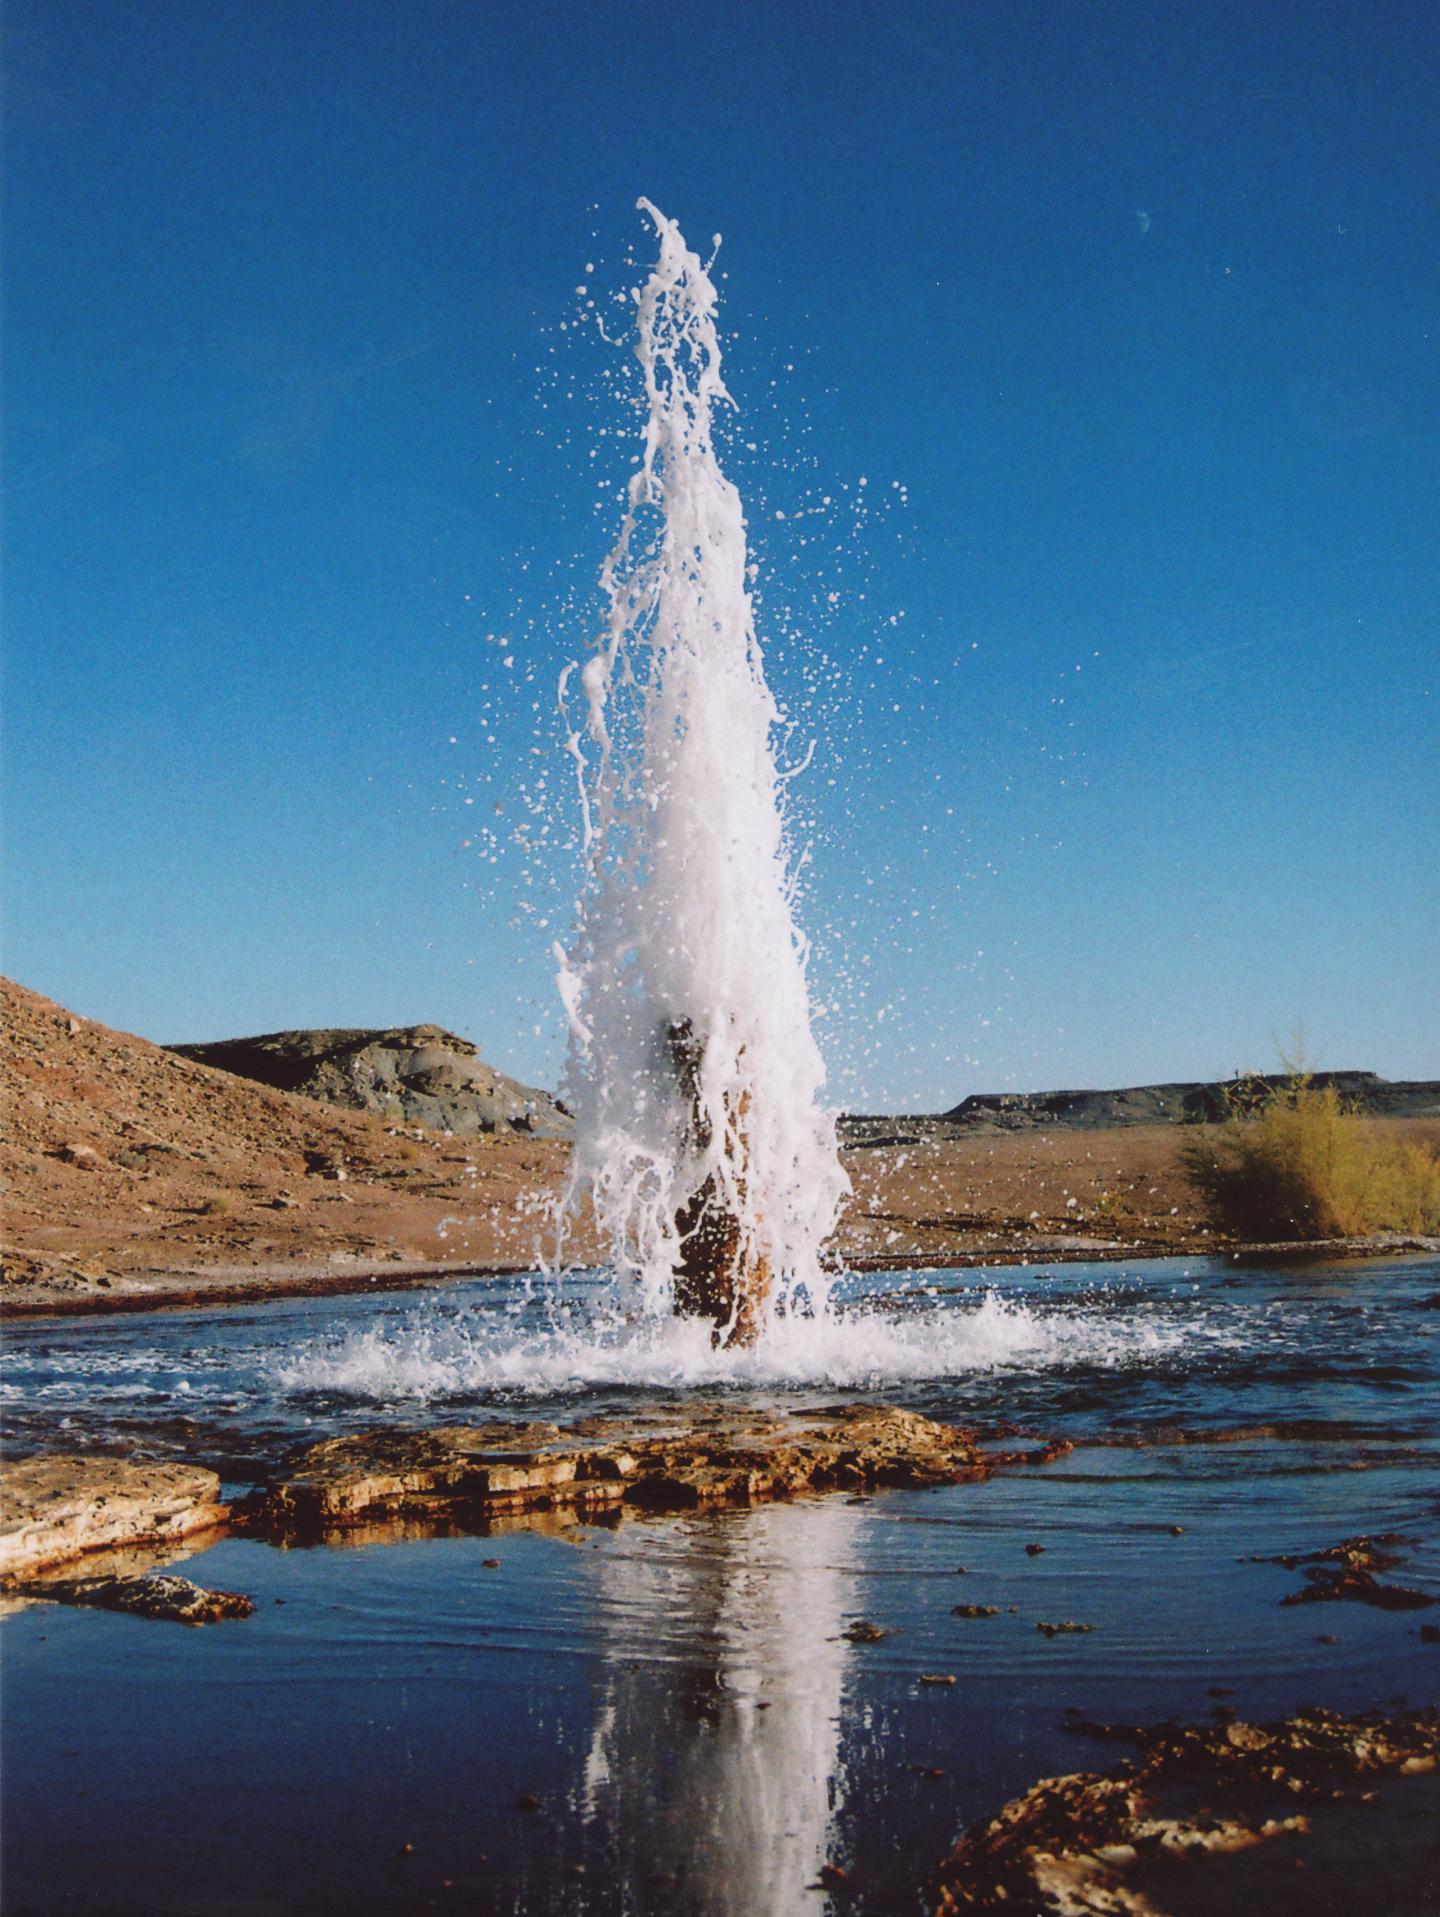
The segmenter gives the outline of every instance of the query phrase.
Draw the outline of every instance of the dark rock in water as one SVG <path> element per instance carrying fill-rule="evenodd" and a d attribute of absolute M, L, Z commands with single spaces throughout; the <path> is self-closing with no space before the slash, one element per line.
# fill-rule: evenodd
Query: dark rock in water
<path fill-rule="evenodd" d="M 1307 1585 L 1280 1600 L 1286 1606 L 1319 1601 L 1357 1601 L 1382 1609 L 1397 1611 L 1429 1608 L 1440 1599 L 1402 1585 L 1382 1583 L 1373 1573 L 1392 1569 L 1403 1561 L 1404 1551 L 1418 1541 L 1402 1533 L 1352 1536 L 1339 1544 L 1307 1553 L 1284 1553 L 1271 1557 L 1252 1557 L 1251 1562 L 1277 1564 L 1289 1569 L 1304 1569 Z"/>
<path fill-rule="evenodd" d="M 510 1130 L 545 1138 L 569 1136 L 573 1126 L 569 1113 L 554 1096 L 508 1077 L 482 1060 L 474 1044 L 433 1024 L 409 1028 L 304 1030 L 166 1048 L 182 1057 L 318 1101 L 386 1116 L 398 1123 L 464 1135 Z"/>
<path fill-rule="evenodd" d="M 1440 1720 L 1433 1711 L 1352 1717 L 1316 1709 L 1279 1723 L 1166 1724 L 1155 1729 L 1072 1725 L 1073 1729 L 1139 1744 L 1140 1756 L 1107 1775 L 1080 1773 L 1045 1779 L 967 1831 L 940 1867 L 931 1885 L 931 1908 L 941 1917 L 1006 1911 L 1051 1917 L 1188 1910 L 1267 1910 L 1275 1917 L 1299 1917 L 1322 1907 L 1301 1877 L 1309 1853 L 1327 1872 L 1324 1909 L 1426 1909 L 1433 1855 L 1427 1824 L 1440 1754 Z"/>
<path fill-rule="evenodd" d="M 1291 1569 L 1334 1563 L 1344 1570 L 1373 1572 L 1392 1569 L 1403 1561 L 1404 1550 L 1415 1546 L 1419 1540 L 1407 1534 L 1387 1533 L 1375 1535 L 1360 1535 L 1346 1539 L 1335 1545 L 1304 1553 L 1286 1553 L 1262 1557 L 1252 1557 L 1249 1562 L 1272 1563 Z"/>
<path fill-rule="evenodd" d="M 1070 1620 L 1056 1622 L 1037 1622 L 1036 1630 L 1047 1638 L 1063 1635 L 1089 1634 L 1097 1628 L 1092 1624 Z"/>
<path fill-rule="evenodd" d="M 1286 1606 L 1323 1601 L 1356 1601 L 1376 1608 L 1394 1611 L 1414 1610 L 1432 1607 L 1438 1600 L 1432 1596 L 1409 1587 L 1383 1583 L 1367 1570 L 1346 1568 L 1334 1569 L 1317 1566 L 1306 1571 L 1308 1582 L 1302 1589 L 1283 1598 L 1280 1603 Z"/>
<path fill-rule="evenodd" d="M 987 1618 L 999 1615 L 999 1606 L 974 1603 L 952 1606 L 952 1615 L 969 1619 Z"/>
<path fill-rule="evenodd" d="M 184 1577 L 169 1573 L 150 1573 L 134 1577 L 106 1576 L 36 1580 L 19 1587 L 19 1595 L 72 1606 L 96 1608 L 156 1619 L 194 1625 L 252 1616 L 254 1602 L 243 1594 L 202 1588 Z"/>
<path fill-rule="evenodd" d="M 840 1635 L 852 1643 L 873 1643 L 881 1641 L 891 1634 L 888 1629 L 870 1620 L 863 1619 L 852 1622 Z"/>

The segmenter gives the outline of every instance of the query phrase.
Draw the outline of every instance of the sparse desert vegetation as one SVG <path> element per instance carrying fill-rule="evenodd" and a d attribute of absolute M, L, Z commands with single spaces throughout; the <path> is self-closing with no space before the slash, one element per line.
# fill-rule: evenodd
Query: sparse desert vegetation
<path fill-rule="evenodd" d="M 1299 1073 L 1282 1086 L 1269 1088 L 1253 1100 L 1237 1099 L 1223 1124 L 1200 1127 L 1181 1149 L 1184 1170 L 1215 1228 L 1242 1240 L 1316 1240 L 1387 1231 L 1430 1233 L 1440 1230 L 1440 1125 L 1372 1119 L 1349 1110 L 1334 1086 L 1317 1088 Z"/>

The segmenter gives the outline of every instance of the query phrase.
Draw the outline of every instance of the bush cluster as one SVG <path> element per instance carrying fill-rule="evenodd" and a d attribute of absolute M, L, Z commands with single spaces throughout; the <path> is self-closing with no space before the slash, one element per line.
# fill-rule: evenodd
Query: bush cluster
<path fill-rule="evenodd" d="M 1400 1125 L 1365 1117 L 1347 1108 L 1334 1087 L 1316 1088 L 1300 1075 L 1281 1086 L 1238 1091 L 1222 1124 L 1205 1126 L 1182 1149 L 1183 1168 L 1215 1227 L 1244 1240 L 1324 1239 L 1386 1230 L 1421 1233 L 1440 1231 L 1440 1144 L 1407 1136 Z"/>

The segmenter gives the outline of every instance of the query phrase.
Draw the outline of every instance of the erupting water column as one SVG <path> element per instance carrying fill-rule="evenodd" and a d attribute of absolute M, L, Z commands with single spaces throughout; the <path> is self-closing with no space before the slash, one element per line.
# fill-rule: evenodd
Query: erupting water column
<path fill-rule="evenodd" d="M 775 740 L 781 717 L 766 683 L 752 614 L 743 505 L 714 452 L 714 410 L 732 403 L 721 379 L 715 288 L 675 223 L 641 200 L 659 235 L 660 259 L 637 298 L 638 346 L 649 416 L 619 538 L 601 572 L 609 620 L 581 674 L 587 713 L 568 741 L 580 775 L 588 875 L 571 952 L 555 948 L 572 1036 L 568 1083 L 578 1114 L 569 1208 L 588 1194 L 619 1273 L 637 1287 L 646 1308 L 710 1320 L 715 1344 L 752 1343 L 774 1311 L 824 1297 L 820 1255 L 847 1186 L 837 1156 L 833 1115 L 819 1101 L 825 1071 L 811 1031 L 805 941 L 794 920 L 794 873 L 786 845 Z"/>

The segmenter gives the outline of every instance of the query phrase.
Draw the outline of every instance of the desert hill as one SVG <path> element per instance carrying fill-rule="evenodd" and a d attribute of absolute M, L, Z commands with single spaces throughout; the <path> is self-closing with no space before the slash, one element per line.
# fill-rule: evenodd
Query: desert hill
<path fill-rule="evenodd" d="M 407 1028 L 299 1030 L 208 1043 L 171 1045 L 168 1049 L 180 1057 L 315 1100 L 468 1137 L 509 1129 L 544 1138 L 568 1137 L 574 1128 L 567 1110 L 547 1092 L 523 1084 L 485 1063 L 472 1043 L 432 1024 Z"/>
<path fill-rule="evenodd" d="M 13 981 L 0 980 L 0 1091 L 6 1122 L 1 1149 L 7 1294 L 89 1291 L 204 1272 L 247 1278 L 258 1266 L 314 1274 L 363 1266 L 530 1262 L 540 1208 L 564 1176 L 565 1146 L 513 1130 L 462 1141 L 335 1107 L 235 1076 L 86 1019 Z"/>

